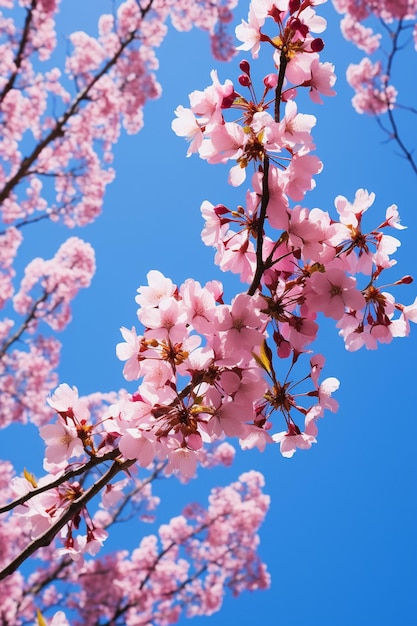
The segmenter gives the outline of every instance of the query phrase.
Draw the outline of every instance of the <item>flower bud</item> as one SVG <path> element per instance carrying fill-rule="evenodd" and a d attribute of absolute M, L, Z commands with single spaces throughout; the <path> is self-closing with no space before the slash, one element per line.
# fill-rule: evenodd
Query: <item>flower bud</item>
<path fill-rule="evenodd" d="M 250 74 L 250 65 L 248 61 L 246 60 L 242 60 L 239 65 L 240 68 L 242 72 L 243 72 L 249 76 Z"/>
<path fill-rule="evenodd" d="M 311 43 L 311 48 L 313 52 L 318 52 L 322 51 L 324 47 L 324 43 L 322 39 L 320 38 L 315 38 Z"/>
<path fill-rule="evenodd" d="M 251 83 L 251 81 L 250 77 L 246 74 L 242 74 L 238 77 L 238 81 L 242 87 L 249 87 Z"/>
<path fill-rule="evenodd" d="M 278 75 L 274 74 L 271 73 L 264 77 L 263 81 L 266 88 L 269 89 L 275 89 L 277 85 L 278 81 Z"/>
<path fill-rule="evenodd" d="M 413 281 L 413 277 L 409 275 L 406 275 L 399 280 L 394 283 L 394 285 L 407 284 L 411 284 Z"/>

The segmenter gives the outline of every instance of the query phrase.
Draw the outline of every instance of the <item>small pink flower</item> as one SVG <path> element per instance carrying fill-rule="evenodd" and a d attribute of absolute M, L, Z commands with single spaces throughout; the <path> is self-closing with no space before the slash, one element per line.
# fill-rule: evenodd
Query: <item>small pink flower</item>
<path fill-rule="evenodd" d="M 147 274 L 148 286 L 142 286 L 138 288 L 138 294 L 134 300 L 142 307 L 154 307 L 158 306 L 159 302 L 165 298 L 170 297 L 174 293 L 176 288 L 170 279 L 165 277 L 159 270 L 152 270 Z"/>
<path fill-rule="evenodd" d="M 141 467 L 146 467 L 150 465 L 154 459 L 155 455 L 155 449 L 150 439 L 142 432 L 138 429 L 127 428 L 125 434 L 122 435 L 119 445 L 120 450 L 124 457 L 128 459 L 136 459 L 138 463 Z"/>
<path fill-rule="evenodd" d="M 301 432 L 295 424 L 289 423 L 288 431 L 279 433 L 272 435 L 272 438 L 276 443 L 280 443 L 280 451 L 282 455 L 287 458 L 291 458 L 297 449 L 309 449 L 316 440 L 314 436 L 305 432 Z"/>
<path fill-rule="evenodd" d="M 319 404 L 322 409 L 327 409 L 333 412 L 337 412 L 339 405 L 337 401 L 333 398 L 331 398 L 331 394 L 339 388 L 340 384 L 339 380 L 333 377 L 329 377 L 323 381 L 320 385 L 318 390 Z"/>
<path fill-rule="evenodd" d="M 122 361 L 126 361 L 123 371 L 124 378 L 129 381 L 138 379 L 140 375 L 140 364 L 138 358 L 141 345 L 141 339 L 143 338 L 137 336 L 134 326 L 131 330 L 123 327 L 120 330 L 124 340 L 126 340 L 122 343 L 118 343 L 116 347 L 116 356 Z"/>
<path fill-rule="evenodd" d="M 166 474 L 178 473 L 187 479 L 191 478 L 195 475 L 197 467 L 197 453 L 193 450 L 180 446 L 168 452 L 168 463 L 165 469 Z"/>
<path fill-rule="evenodd" d="M 264 18 L 258 18 L 253 7 L 253 3 L 251 3 L 249 8 L 248 21 L 243 20 L 235 29 L 236 38 L 243 42 L 240 46 L 237 47 L 237 50 L 251 51 L 253 58 L 257 58 L 260 50 L 260 35 L 261 37 L 260 29 L 264 22 Z"/>
<path fill-rule="evenodd" d="M 332 89 L 336 81 L 336 77 L 334 71 L 334 65 L 327 62 L 323 63 L 318 61 L 318 59 L 314 59 L 310 67 L 311 73 L 311 80 L 306 83 L 310 85 L 310 97 L 312 101 L 318 104 L 322 104 L 323 102 L 320 97 L 320 94 L 327 96 L 332 96 L 336 95 L 336 91 Z"/>
<path fill-rule="evenodd" d="M 40 428 L 40 435 L 45 440 L 46 446 L 46 459 L 48 463 L 57 464 L 68 460 L 73 457 L 78 457 L 82 455 L 84 451 L 84 447 L 82 442 L 78 437 L 76 426 L 72 423 L 65 424 L 61 421 L 55 424 L 49 424 Z"/>
<path fill-rule="evenodd" d="M 175 111 L 177 118 L 173 120 L 171 125 L 172 129 L 178 136 L 183 137 L 190 143 L 187 153 L 187 157 L 191 156 L 191 154 L 197 152 L 201 145 L 203 140 L 203 133 L 192 110 L 179 105 Z"/>
<path fill-rule="evenodd" d="M 90 413 L 85 401 L 79 399 L 78 393 L 78 389 L 74 386 L 71 388 L 68 384 L 64 383 L 59 385 L 50 398 L 47 398 L 47 403 L 56 411 L 64 417 L 66 413 L 72 416 L 76 416 L 79 421 L 84 420 L 88 420 L 90 416 Z"/>
<path fill-rule="evenodd" d="M 352 276 L 347 276 L 342 269 L 334 268 L 323 272 L 318 271 L 313 273 L 308 282 L 305 292 L 307 306 L 312 311 L 323 312 L 325 316 L 338 320 L 342 318 L 345 312 L 346 308 L 354 310 L 361 310 L 365 305 L 365 299 L 361 292 L 356 288 L 356 281 Z"/>
<path fill-rule="evenodd" d="M 390 226 L 399 230 L 408 228 L 400 223 L 400 218 L 397 205 L 393 204 L 386 209 L 386 223 Z"/>

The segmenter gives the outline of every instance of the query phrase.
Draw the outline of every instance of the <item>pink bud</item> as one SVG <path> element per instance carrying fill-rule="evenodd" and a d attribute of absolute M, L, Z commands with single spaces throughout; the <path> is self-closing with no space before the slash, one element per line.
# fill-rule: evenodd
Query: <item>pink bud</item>
<path fill-rule="evenodd" d="M 263 81 L 266 88 L 269 89 L 275 89 L 277 85 L 278 81 L 278 75 L 274 74 L 271 73 L 264 77 Z"/>
<path fill-rule="evenodd" d="M 251 83 L 251 81 L 250 77 L 246 74 L 241 74 L 238 78 L 238 80 L 241 86 L 245 87 L 249 87 Z"/>

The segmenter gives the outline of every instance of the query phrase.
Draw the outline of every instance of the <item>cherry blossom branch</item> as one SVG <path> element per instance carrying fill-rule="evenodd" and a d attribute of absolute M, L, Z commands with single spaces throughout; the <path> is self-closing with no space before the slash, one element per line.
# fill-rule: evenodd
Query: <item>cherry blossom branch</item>
<path fill-rule="evenodd" d="M 158 464 L 149 476 L 146 477 L 140 484 L 125 494 L 121 501 L 117 507 L 112 513 L 111 518 L 107 523 L 102 526 L 105 530 L 115 523 L 122 523 L 128 520 L 124 519 L 120 519 L 120 515 L 128 504 L 131 503 L 133 497 L 141 492 L 147 485 L 151 483 L 158 478 L 159 478 L 162 471 L 166 465 L 166 462 L 161 462 L 163 463 Z M 130 514 L 133 515 L 134 513 Z"/>
<path fill-rule="evenodd" d="M 47 585 L 55 581 L 62 579 L 59 575 L 71 566 L 73 562 L 71 558 L 67 555 L 65 555 L 52 571 L 48 571 L 46 577 L 42 580 L 35 583 L 29 587 L 23 590 L 22 599 L 33 596 L 35 596 L 41 592 Z"/>
<path fill-rule="evenodd" d="M 269 202 L 270 196 L 268 184 L 269 172 L 269 158 L 265 153 L 263 164 L 262 197 L 260 212 L 258 220 L 257 233 L 256 256 L 256 268 L 252 282 L 248 290 L 248 295 L 254 295 L 259 286 L 266 267 L 263 260 L 263 236 L 267 207 Z M 282 49 L 280 55 L 280 62 L 277 86 L 275 90 L 274 117 L 276 123 L 280 122 L 280 109 L 285 73 L 288 62 L 287 53 Z"/>
<path fill-rule="evenodd" d="M 29 219 L 25 219 L 21 221 L 14 224 L 14 228 L 18 229 L 18 230 L 23 228 L 24 226 L 28 225 L 42 221 L 46 219 L 50 219 L 51 214 L 52 215 L 56 215 L 58 211 L 53 211 L 49 213 L 44 213 L 38 216 Z M 6 232 L 6 230 L 2 230 L 4 231 L 0 231 L 0 235 L 4 235 Z"/>
<path fill-rule="evenodd" d="M 40 548 L 49 545 L 59 531 L 79 513 L 95 495 L 119 473 L 126 470 L 135 463 L 135 460 L 128 460 L 121 462 L 115 461 L 106 473 L 85 492 L 71 503 L 61 517 L 46 531 L 25 548 L 21 553 L 0 572 L 0 580 L 2 580 L 17 570 L 21 564 L 36 552 Z"/>
<path fill-rule="evenodd" d="M 25 48 L 28 42 L 28 38 L 33 15 L 33 11 L 36 7 L 38 0 L 32 0 L 30 7 L 26 9 L 26 17 L 23 30 L 22 35 L 14 61 L 15 70 L 12 73 L 4 87 L 0 95 L 0 103 L 2 103 L 7 94 L 13 89 L 16 80 L 19 74 L 24 56 Z"/>
<path fill-rule="evenodd" d="M 383 78 L 384 90 L 387 102 L 387 113 L 391 129 L 392 130 L 385 129 L 379 117 L 376 118 L 379 126 L 383 130 L 389 135 L 390 139 L 395 141 L 414 172 L 417 176 L 417 162 L 414 160 L 412 152 L 407 148 L 400 135 L 393 109 L 389 104 L 388 84 L 392 75 L 392 69 L 394 58 L 401 48 L 399 45 L 399 37 L 401 33 L 405 28 L 403 25 L 403 20 L 399 18 L 397 27 L 394 32 L 390 31 L 390 40 L 392 43 L 391 50 L 388 57 L 386 72 Z"/>
<path fill-rule="evenodd" d="M 0 507 L 0 514 L 6 513 L 14 508 L 27 502 L 34 497 L 57 487 L 68 481 L 70 479 L 84 474 L 95 467 L 110 460 L 114 460 L 121 455 L 118 448 L 116 448 L 102 456 L 93 457 L 86 463 L 77 469 L 71 470 L 51 482 L 36 488 L 4 506 Z"/>
<path fill-rule="evenodd" d="M 160 463 L 141 483 L 127 493 L 125 495 L 115 510 L 111 510 L 111 518 L 103 525 L 103 529 L 107 529 L 114 524 L 127 521 L 119 519 L 121 513 L 126 506 L 132 502 L 132 498 L 138 494 L 149 484 L 160 477 L 160 473 L 167 463 Z M 40 581 L 37 581 L 32 585 L 23 591 L 23 597 L 32 596 L 36 595 L 49 584 L 58 579 L 59 574 L 73 564 L 73 560 L 66 554 L 52 571 L 47 572 L 47 576 Z"/>
<path fill-rule="evenodd" d="M 269 158 L 265 153 L 263 165 L 264 167 L 262 183 L 262 198 L 259 219 L 258 218 L 257 235 L 256 260 L 256 268 L 252 282 L 248 290 L 248 295 L 254 295 L 261 281 L 265 268 L 263 260 L 263 238 L 264 224 L 266 217 L 266 212 L 270 197 L 268 184 L 269 168 Z"/>
<path fill-rule="evenodd" d="M 30 324 L 36 317 L 36 313 L 39 306 L 47 300 L 47 299 L 52 293 L 45 290 L 43 294 L 34 302 L 26 318 L 19 328 L 3 345 L 0 351 L 0 360 L 5 356 L 8 350 L 14 343 L 20 339 L 23 334 L 28 328 Z"/>
<path fill-rule="evenodd" d="M 65 203 L 55 208 L 34 217 L 24 219 L 14 224 L 13 228 L 20 230 L 27 226 L 46 220 L 50 220 L 52 217 L 57 216 L 64 215 L 71 206 L 74 203 L 81 200 L 81 196 L 75 195 L 71 203 Z M 0 231 L 0 235 L 4 235 L 7 231 L 5 230 Z M 40 176 L 47 176 L 47 174 L 36 172 Z M 32 172 L 28 172 L 29 175 Z"/>
<path fill-rule="evenodd" d="M 404 133 L 400 131 L 396 112 L 400 109 L 415 114 L 415 108 L 408 106 L 404 106 L 397 103 L 397 91 L 391 81 L 393 77 L 393 66 L 395 58 L 409 44 L 412 37 L 401 42 L 400 35 L 414 28 L 414 40 L 417 14 L 415 7 L 405 4 L 395 3 L 391 5 L 377 2 L 370 5 L 365 13 L 354 2 L 347 5 L 339 0 L 333 0 L 338 11 L 345 14 L 341 25 L 344 36 L 362 50 L 371 55 L 380 48 L 381 33 L 375 33 L 372 28 L 366 28 L 362 23 L 367 17 L 376 17 L 379 21 L 382 30 L 386 32 L 388 49 L 383 53 L 387 56 L 383 63 L 379 60 L 373 63 L 368 57 L 364 57 L 359 65 L 350 64 L 347 71 L 347 80 L 356 93 L 352 101 L 354 108 L 360 113 L 367 113 L 374 117 L 378 126 L 388 137 L 388 141 L 394 141 L 400 149 L 400 155 L 408 161 L 413 172 L 417 175 L 417 162 L 414 156 L 413 149 L 409 149 L 404 138 Z M 386 122 L 382 116 L 386 113 L 387 117 Z"/>
<path fill-rule="evenodd" d="M 284 82 L 286 69 L 288 63 L 288 59 L 287 54 L 283 49 L 280 54 L 280 61 L 277 86 L 275 92 L 274 116 L 275 122 L 279 122 L 281 117 L 280 112 L 282 94 L 282 90 Z"/>
<path fill-rule="evenodd" d="M 74 99 L 67 110 L 56 123 L 54 128 L 50 132 L 43 140 L 39 142 L 35 148 L 29 156 L 24 158 L 17 172 L 6 183 L 3 189 L 0 193 L 0 204 L 2 204 L 8 197 L 14 188 L 24 177 L 28 175 L 30 168 L 45 148 L 53 141 L 61 136 L 65 133 L 65 126 L 68 121 L 77 111 L 80 105 L 83 101 L 88 100 L 90 92 L 100 79 L 115 65 L 125 49 L 136 39 L 138 31 L 134 30 L 127 36 L 125 40 L 120 40 L 120 46 L 113 56 L 91 80 L 86 86 Z M 150 1 L 146 8 L 140 11 L 143 19 L 152 7 L 153 0 Z"/>
<path fill-rule="evenodd" d="M 207 571 L 209 563 L 203 565 L 183 582 L 168 592 L 162 593 L 166 597 L 171 597 L 176 595 L 201 576 Z M 96 626 L 114 626 L 116 620 L 121 617 L 130 609 L 135 608 L 135 603 L 131 602 L 118 608 L 114 613 L 111 620 L 106 622 L 103 624 L 96 622 Z M 160 553 L 155 561 L 151 573 L 153 573 L 158 562 L 164 554 Z M 188 600 L 181 603 L 183 607 L 190 603 Z M 147 626 L 149 622 L 147 618 L 143 623 L 142 621 L 143 626 Z M 174 543 L 168 548 L 171 549 L 171 548 L 181 544 Z M 143 588 L 141 584 L 140 591 Z M 140 622 L 136 625 L 140 626 Z"/>
<path fill-rule="evenodd" d="M 407 147 L 401 138 L 393 111 L 394 110 L 388 109 L 387 113 L 391 127 L 390 130 L 385 127 L 379 117 L 376 118 L 377 124 L 383 131 L 389 135 L 389 140 L 394 140 L 399 147 L 404 157 L 409 163 L 413 171 L 417 176 L 417 163 L 414 159 L 413 154 Z"/>
<path fill-rule="evenodd" d="M 17 230 L 21 230 L 25 227 L 46 220 L 51 220 L 51 218 L 60 216 L 65 214 L 72 205 L 82 200 L 81 194 L 77 194 L 72 197 L 71 202 L 62 203 L 58 206 L 54 206 L 54 208 L 49 209 L 42 213 L 33 217 L 23 219 L 13 224 L 13 228 Z M 44 172 L 40 172 L 36 170 L 27 172 L 27 175 L 34 174 L 40 177 L 51 177 L 55 178 L 59 174 L 51 174 Z M 82 176 L 82 173 L 74 174 L 74 170 L 67 173 L 72 176 L 74 180 L 78 176 Z M 3 230 L 0 230 L 0 236 L 6 234 L 7 228 Z M 61 176 L 66 176 L 66 174 L 62 174 Z"/>
<path fill-rule="evenodd" d="M 174 547 L 181 546 L 191 539 L 198 536 L 199 533 L 205 530 L 219 518 L 224 517 L 226 515 L 221 515 L 200 526 L 187 536 L 179 541 L 173 541 L 165 548 L 158 553 L 152 565 L 148 567 L 148 571 L 139 586 L 139 590 L 142 591 L 151 578 L 155 571 L 158 564 Z M 179 585 L 168 592 L 164 592 L 163 596 L 174 596 L 188 585 L 199 577 L 207 570 L 208 564 L 205 564 Z M 120 606 L 114 613 L 111 621 L 106 622 L 103 626 L 110 626 L 120 617 L 130 609 L 135 607 L 135 604 L 130 602 L 122 606 Z M 227 551 L 231 551 L 230 547 Z"/>

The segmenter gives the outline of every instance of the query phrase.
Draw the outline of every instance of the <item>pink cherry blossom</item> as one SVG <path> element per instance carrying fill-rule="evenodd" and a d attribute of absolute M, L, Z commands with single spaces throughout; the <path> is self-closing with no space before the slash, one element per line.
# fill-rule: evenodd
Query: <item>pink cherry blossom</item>
<path fill-rule="evenodd" d="M 352 277 L 345 274 L 342 269 L 334 268 L 323 272 L 314 272 L 309 281 L 307 287 L 306 295 L 308 308 L 313 311 L 321 311 L 327 316 L 337 320 L 341 318 L 345 312 L 346 308 L 357 311 L 362 309 L 365 305 L 365 300 L 362 294 L 356 287 L 356 280 Z"/>
<path fill-rule="evenodd" d="M 302 432 L 294 425 L 290 423 L 288 430 L 289 431 L 277 433 L 272 436 L 273 441 L 280 444 L 280 451 L 282 455 L 287 458 L 291 458 L 297 449 L 307 450 L 316 442 L 315 436 L 306 432 Z"/>
<path fill-rule="evenodd" d="M 58 424 L 51 424 L 41 427 L 40 432 L 41 437 L 45 440 L 46 446 L 46 459 L 48 463 L 53 463 L 58 464 L 67 459 L 82 456 L 84 452 L 84 447 L 81 440 L 78 438 L 78 434 L 74 424 L 56 423 Z"/>
<path fill-rule="evenodd" d="M 172 129 L 178 136 L 186 138 L 190 143 L 187 153 L 187 156 L 191 156 L 191 154 L 198 151 L 201 146 L 203 139 L 203 133 L 199 124 L 198 124 L 194 114 L 191 109 L 187 109 L 182 106 L 178 106 L 175 112 L 178 118 L 172 121 Z"/>
<path fill-rule="evenodd" d="M 260 29 L 264 23 L 264 19 L 258 16 L 256 11 L 255 4 L 251 2 L 248 17 L 248 22 L 242 20 L 241 24 L 236 27 L 235 32 L 237 39 L 243 42 L 237 49 L 240 50 L 251 51 L 253 58 L 258 58 L 260 47 Z"/>
<path fill-rule="evenodd" d="M 263 334 L 261 331 L 263 324 L 263 320 L 258 307 L 259 305 L 256 300 L 245 294 L 240 294 L 234 298 L 230 309 L 225 305 L 216 309 L 216 326 L 219 332 L 227 332 L 225 339 L 225 346 L 227 351 L 247 350 L 251 351 L 255 345 L 260 345 L 263 339 Z"/>
<path fill-rule="evenodd" d="M 204 126 L 206 129 L 210 129 L 220 122 L 222 118 L 221 112 L 225 102 L 234 97 L 234 87 L 232 82 L 228 78 L 223 85 L 220 83 L 216 70 L 212 70 L 210 74 L 213 84 L 202 91 L 195 91 L 190 94 L 189 98 L 192 112 L 199 117 L 200 124 Z"/>
<path fill-rule="evenodd" d="M 337 93 L 332 88 L 337 80 L 334 71 L 334 65 L 328 62 L 322 63 L 318 59 L 314 59 L 310 66 L 311 78 L 305 81 L 304 86 L 310 86 L 309 95 L 313 102 L 319 104 L 323 104 L 319 94 L 327 96 L 333 96 Z"/>
<path fill-rule="evenodd" d="M 157 270 L 152 270 L 147 274 L 148 286 L 143 286 L 138 289 L 138 294 L 134 300 L 142 307 L 156 307 L 164 298 L 172 296 L 175 290 L 175 287 L 170 279 L 165 277 L 162 273 Z"/>
<path fill-rule="evenodd" d="M 143 4 L 130 0 L 119 2 L 114 14 L 101 16 L 97 37 L 80 31 L 72 34 L 65 66 L 71 83 L 67 86 L 58 67 L 42 73 L 42 65 L 58 44 L 54 26 L 55 0 L 38 0 L 36 7 L 22 0 L 27 25 L 22 29 L 5 16 L 0 21 L 3 36 L 1 98 L 4 132 L 0 141 L 3 221 L 9 225 L 1 236 L 0 267 L 1 305 L 24 317 L 21 325 L 7 316 L 0 324 L 0 361 L 1 425 L 29 419 L 38 424 L 46 446 L 44 468 L 48 474 L 39 480 L 27 470 L 18 478 L 5 463 L 0 466 L 0 502 L 6 502 L 0 526 L 0 551 L 13 568 L 3 588 L 5 621 L 18 624 L 32 622 L 39 605 L 38 622 L 68 625 L 64 612 L 48 617 L 59 607 L 85 626 L 115 622 L 169 624 L 180 621 L 185 606 L 188 616 L 210 614 L 220 608 L 226 586 L 235 594 L 268 587 L 269 575 L 256 553 L 258 530 L 269 506 L 261 474 L 247 471 L 234 484 L 211 491 L 208 508 L 191 504 L 148 537 L 142 536 L 134 550 L 99 554 L 111 526 L 125 517 L 151 520 L 158 500 L 151 492 L 152 481 L 172 474 L 183 483 L 192 479 L 200 467 L 229 466 L 235 453 L 227 438 L 237 438 L 243 451 L 279 442 L 282 455 L 291 458 L 297 449 L 309 449 L 318 439 L 318 422 L 326 410 L 336 412 L 339 381 L 331 376 L 319 381 L 325 358 L 314 354 L 304 371 L 299 372 L 318 332 L 321 312 L 335 320 L 348 350 L 371 348 L 409 333 L 410 321 L 417 321 L 417 302 L 404 306 L 380 285 L 382 273 L 394 265 L 399 241 L 384 229 L 401 229 L 396 205 L 390 205 L 380 226 L 365 232 L 363 215 L 374 202 L 374 194 L 359 189 L 352 203 L 340 194 L 336 200 L 337 218 L 307 201 L 323 163 L 313 152 L 315 116 L 301 112 L 299 95 L 307 89 L 314 104 L 334 94 L 334 65 L 320 61 L 324 41 L 311 34 L 324 32 L 326 21 L 313 9 L 323 1 L 251 0 L 248 20 L 235 29 L 242 48 L 257 58 L 261 48 L 269 51 L 270 67 L 259 72 L 242 60 L 236 89 L 230 78 L 221 83 L 214 69 L 209 87 L 190 93 L 190 108 L 178 106 L 171 129 L 189 142 L 187 156 L 195 153 L 210 164 L 229 164 L 229 182 L 236 188 L 248 178 L 248 188 L 233 209 L 206 201 L 200 206 L 205 222 L 202 240 L 214 248 L 219 269 L 238 274 L 247 291 L 231 297 L 215 279 L 203 285 L 190 277 L 178 286 L 156 269 L 149 272 L 136 297 L 142 330 L 124 327 L 116 350 L 126 381 L 138 381 L 131 390 L 79 397 L 77 388 L 56 381 L 60 347 L 54 337 L 39 334 L 42 321 L 56 332 L 71 320 L 71 301 L 81 287 L 89 286 L 95 267 L 93 249 L 75 236 L 62 245 L 53 259 L 34 259 L 27 267 L 20 287 L 15 293 L 13 265 L 25 226 L 46 218 L 71 226 L 88 224 L 100 213 L 105 187 L 113 180 L 112 151 L 122 129 L 134 134 L 143 127 L 143 106 L 162 92 L 154 74 L 159 66 L 155 51 L 165 38 L 168 17 L 179 31 L 197 26 L 208 32 L 217 58 L 229 58 L 235 53 L 226 28 L 237 0 L 201 3 L 184 0 Z M 397 94 L 381 64 L 367 60 L 347 71 L 358 111 L 379 114 L 395 112 Z M 371 14 L 381 19 L 410 19 L 414 7 L 389 0 L 370 7 L 334 0 L 345 14 L 344 34 L 371 52 L 379 39 L 361 23 Z M 32 553 L 43 560 L 42 570 L 15 572 L 16 556 Z M 391 285 L 409 284 L 412 278 L 406 275 Z"/>

